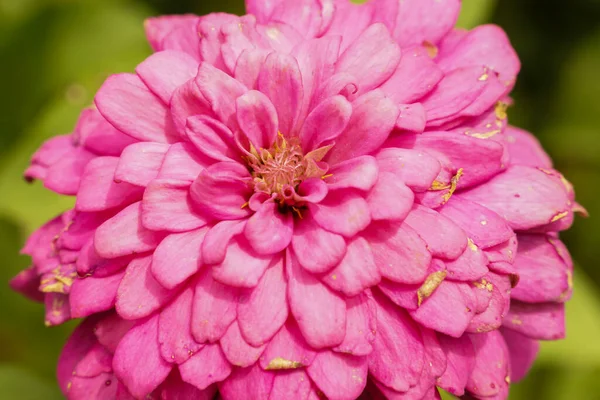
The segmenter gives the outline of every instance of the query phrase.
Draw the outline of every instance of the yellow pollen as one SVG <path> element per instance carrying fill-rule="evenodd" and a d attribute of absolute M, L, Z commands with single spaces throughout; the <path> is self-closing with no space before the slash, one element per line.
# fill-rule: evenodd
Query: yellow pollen
<path fill-rule="evenodd" d="M 507 116 L 507 111 L 509 104 L 501 101 L 496 104 L 495 109 L 495 114 L 498 119 L 503 120 L 507 119 L 508 115 Z"/>
<path fill-rule="evenodd" d="M 428 276 L 422 286 L 418 289 L 417 294 L 418 302 L 418 306 L 420 306 L 424 300 L 432 295 L 439 285 L 443 282 L 447 275 L 447 271 L 440 271 L 432 273 Z"/>
<path fill-rule="evenodd" d="M 433 59 L 434 58 L 438 56 L 439 50 L 437 46 L 430 42 L 426 41 L 424 41 L 422 45 L 424 45 L 423 46 L 427 52 L 428 56 Z"/>
<path fill-rule="evenodd" d="M 551 220 L 552 223 L 556 222 L 568 216 L 569 214 L 569 212 L 567 211 L 560 213 L 554 216 Z"/>
<path fill-rule="evenodd" d="M 283 370 L 296 369 L 302 367 L 303 365 L 302 363 L 285 359 L 280 357 L 277 357 L 270 361 L 265 370 Z"/>

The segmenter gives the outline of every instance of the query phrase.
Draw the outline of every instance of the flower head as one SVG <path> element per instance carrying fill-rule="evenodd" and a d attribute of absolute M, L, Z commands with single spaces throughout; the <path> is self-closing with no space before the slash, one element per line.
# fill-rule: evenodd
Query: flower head
<path fill-rule="evenodd" d="M 571 225 L 577 206 L 571 185 L 555 170 L 533 135 L 507 125 L 508 96 L 519 69 L 519 61 L 501 28 L 485 25 L 469 32 L 453 29 L 459 10 L 459 0 L 378 0 L 359 6 L 343 1 L 248 1 L 249 15 L 171 16 L 146 21 L 148 39 L 156 52 L 138 66 L 135 73 L 110 76 L 95 97 L 96 108 L 84 110 L 74 134 L 50 140 L 36 153 L 26 174 L 56 192 L 76 196 L 76 207 L 34 233 L 25 248 L 34 265 L 13 280 L 13 287 L 37 299 L 45 296 L 49 325 L 86 317 L 62 352 L 58 374 L 62 390 L 69 399 L 91 398 L 212 398 L 217 390 L 223 399 L 356 398 L 435 398 L 438 386 L 456 395 L 506 398 L 510 382 L 524 377 L 537 354 L 537 342 L 564 336 L 564 302 L 570 297 L 572 263 L 557 234 Z"/>

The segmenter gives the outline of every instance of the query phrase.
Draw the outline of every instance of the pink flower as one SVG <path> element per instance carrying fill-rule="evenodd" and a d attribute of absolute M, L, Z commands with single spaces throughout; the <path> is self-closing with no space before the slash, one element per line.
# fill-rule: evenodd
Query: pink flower
<path fill-rule="evenodd" d="M 572 262 L 557 233 L 571 226 L 577 206 L 571 185 L 554 169 L 534 136 L 507 125 L 506 109 L 520 64 L 502 29 L 486 25 L 467 32 L 453 29 L 459 10 L 459 0 L 376 0 L 360 7 L 343 1 L 247 1 L 251 15 L 170 16 L 146 21 L 146 32 L 155 53 L 138 66 L 135 73 L 110 76 L 95 97 L 96 109 L 84 110 L 74 134 L 50 140 L 36 153 L 26 174 L 58 193 L 76 195 L 76 206 L 32 235 L 23 252 L 32 256 L 33 266 L 12 280 L 13 287 L 38 300 L 45 298 L 50 326 L 72 318 L 86 318 L 65 347 L 58 368 L 60 386 L 68 399 L 213 398 L 217 389 L 222 399 L 430 399 L 438 397 L 437 386 L 459 396 L 507 398 L 510 380 L 522 379 L 535 359 L 538 341 L 564 337 L 564 303 L 571 294 Z"/>

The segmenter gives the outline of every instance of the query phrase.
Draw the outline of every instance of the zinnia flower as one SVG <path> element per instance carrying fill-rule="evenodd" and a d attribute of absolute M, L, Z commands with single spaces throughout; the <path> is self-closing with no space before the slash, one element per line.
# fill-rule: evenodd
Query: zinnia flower
<path fill-rule="evenodd" d="M 42 180 L 51 191 L 76 196 L 76 207 L 44 226 L 30 238 L 23 252 L 32 256 L 33 266 L 13 279 L 12 287 L 46 303 L 48 326 L 87 316 L 68 342 L 59 361 L 58 378 L 67 399 L 189 398 L 258 399 L 438 399 L 438 388 L 477 398 L 507 398 L 510 382 L 523 378 L 536 357 L 539 341 L 564 337 L 564 303 L 571 295 L 572 262 L 557 233 L 571 226 L 577 206 L 571 185 L 557 172 L 533 135 L 507 125 L 508 96 L 521 65 L 502 29 L 489 25 L 466 31 L 453 29 L 460 7 L 460 0 L 379 0 L 359 6 L 344 1 L 248 1 L 249 15 L 168 16 L 147 20 L 146 31 L 155 53 L 138 66 L 135 73 L 110 76 L 95 97 L 96 107 L 84 111 L 73 134 L 49 140 L 35 155 L 25 177 Z"/>

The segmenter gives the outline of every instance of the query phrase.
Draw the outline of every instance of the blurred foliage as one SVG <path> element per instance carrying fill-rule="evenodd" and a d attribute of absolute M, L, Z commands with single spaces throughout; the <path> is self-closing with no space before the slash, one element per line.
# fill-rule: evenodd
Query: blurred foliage
<path fill-rule="evenodd" d="M 6 282 L 29 262 L 28 258 L 17 255 L 26 235 L 42 223 L 70 206 L 73 200 L 53 195 L 38 184 L 28 185 L 20 178 L 30 156 L 45 139 L 71 130 L 81 109 L 92 102 L 94 92 L 109 73 L 132 70 L 150 51 L 143 34 L 142 20 L 148 16 L 171 13 L 243 12 L 242 0 L 0 0 L 0 79 L 1 85 L 0 112 L 0 248 L 1 255 L 0 282 Z M 508 33 L 523 62 L 523 69 L 514 94 L 515 106 L 510 111 L 511 122 L 535 132 L 554 159 L 557 167 L 575 184 L 579 200 L 595 217 L 600 214 L 600 135 L 597 120 L 600 115 L 600 77 L 600 0 L 545 1 L 543 7 L 537 2 L 514 0 L 464 0 L 459 25 L 466 28 L 490 21 L 500 24 Z M 573 229 L 563 236 L 579 266 L 575 274 L 575 294 L 568 306 L 568 339 L 561 342 L 544 343 L 532 375 L 515 386 L 510 399 L 538 399 L 559 400 L 600 398 L 600 301 L 599 296 L 600 270 L 596 268 L 596 260 L 600 259 L 600 218 L 579 218 Z M 55 365 L 61 346 L 74 324 L 50 329 L 44 328 L 42 307 L 10 292 L 4 283 L 0 293 L 2 316 L 0 323 L 0 398 L 24 400 L 51 400 L 61 398 L 54 379 Z"/>

